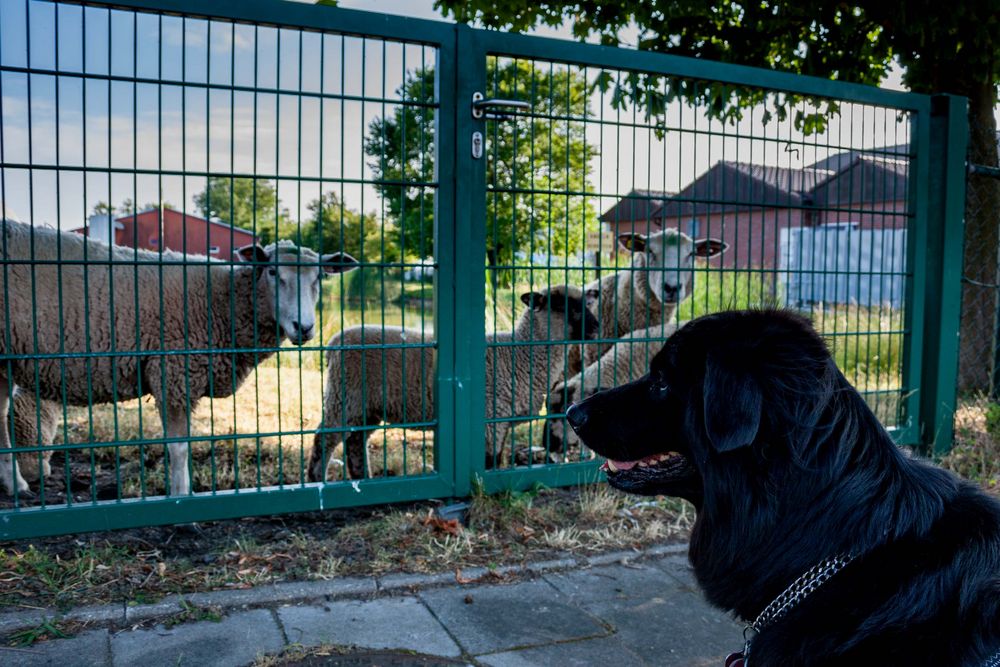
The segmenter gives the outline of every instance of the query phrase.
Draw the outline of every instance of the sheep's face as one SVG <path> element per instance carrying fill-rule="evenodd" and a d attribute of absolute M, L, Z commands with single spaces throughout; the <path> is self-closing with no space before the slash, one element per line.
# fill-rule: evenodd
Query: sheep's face
<path fill-rule="evenodd" d="M 675 229 L 669 228 L 651 235 L 633 234 L 619 236 L 619 243 L 632 253 L 645 253 L 645 277 L 649 283 L 650 290 L 662 304 L 677 304 L 689 296 L 693 286 L 694 270 L 694 261 L 696 257 L 709 258 L 720 254 L 728 248 L 727 244 L 720 240 L 711 238 L 707 239 L 693 240 L 685 234 Z"/>
<path fill-rule="evenodd" d="M 258 292 L 273 309 L 272 314 L 282 337 L 286 337 L 294 344 L 301 345 L 312 339 L 316 333 L 316 308 L 320 294 L 320 281 L 323 276 L 350 271 L 358 267 L 358 261 L 346 253 L 320 255 L 307 248 L 300 248 L 287 241 L 263 248 L 258 245 L 245 246 L 237 251 L 242 260 L 256 263 Z"/>
<path fill-rule="evenodd" d="M 529 307 L 528 313 L 537 320 L 536 333 L 550 340 L 570 340 L 579 341 L 596 339 L 600 324 L 589 307 L 597 299 L 598 290 L 583 291 L 578 288 L 561 285 L 539 292 L 529 292 L 521 295 L 522 302 Z"/>

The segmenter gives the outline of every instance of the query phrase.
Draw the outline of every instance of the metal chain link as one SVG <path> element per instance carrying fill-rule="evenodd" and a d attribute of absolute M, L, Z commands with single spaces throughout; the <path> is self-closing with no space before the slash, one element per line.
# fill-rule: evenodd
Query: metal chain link
<path fill-rule="evenodd" d="M 762 611 L 750 626 L 752 630 L 758 633 L 764 628 L 781 618 L 793 607 L 825 583 L 854 559 L 852 554 L 837 554 L 821 562 L 800 576 Z"/>

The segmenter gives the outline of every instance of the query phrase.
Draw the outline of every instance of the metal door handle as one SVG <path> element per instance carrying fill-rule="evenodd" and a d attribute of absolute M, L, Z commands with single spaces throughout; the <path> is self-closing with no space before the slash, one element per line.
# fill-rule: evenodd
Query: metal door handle
<path fill-rule="evenodd" d="M 532 107 L 530 103 L 524 101 L 498 98 L 485 99 L 481 92 L 474 92 L 472 98 L 472 116 L 476 119 L 497 119 L 506 118 L 508 115 L 502 112 L 498 113 L 489 111 L 495 108 L 504 108 L 530 111 Z"/>

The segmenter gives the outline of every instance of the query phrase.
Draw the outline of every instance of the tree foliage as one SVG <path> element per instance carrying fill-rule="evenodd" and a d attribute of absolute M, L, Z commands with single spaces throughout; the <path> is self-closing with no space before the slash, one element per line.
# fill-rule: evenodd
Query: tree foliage
<path fill-rule="evenodd" d="M 591 160 L 597 156 L 596 147 L 586 143 L 584 122 L 566 119 L 587 116 L 587 81 L 581 73 L 567 68 L 537 68 L 526 62 L 491 59 L 487 66 L 489 94 L 531 101 L 534 112 L 488 123 L 486 135 L 487 175 L 487 250 L 491 265 L 511 265 L 522 254 L 568 255 L 581 250 L 585 228 L 598 226 L 590 199 L 579 194 L 590 190 Z M 434 70 L 411 73 L 397 94 L 414 104 L 401 104 L 391 115 L 371 122 L 364 148 L 389 216 L 398 226 L 402 254 L 408 257 L 426 257 L 433 254 L 434 188 L 428 186 L 434 179 L 434 111 L 433 106 Z"/>
<path fill-rule="evenodd" d="M 630 44 L 640 49 L 853 82 L 876 85 L 884 79 L 895 57 L 906 69 L 904 81 L 916 92 L 946 92 L 968 96 L 974 108 L 980 98 L 988 97 L 987 106 L 995 105 L 1000 63 L 995 44 L 1000 43 L 1000 14 L 996 0 L 971 0 L 961 3 L 890 0 L 764 0 L 753 4 L 731 0 L 621 0 L 617 2 L 558 0 L 539 4 L 528 0 L 436 0 L 436 7 L 462 22 L 477 22 L 489 28 L 521 32 L 539 25 L 558 26 L 569 23 L 578 39 L 596 38 L 604 45 L 623 45 L 623 34 L 637 26 L 637 40 Z M 598 79 L 597 85 L 612 90 L 614 102 L 634 104 L 655 120 L 669 102 L 679 98 L 698 105 L 716 118 L 738 121 L 746 108 L 764 105 L 763 123 L 775 113 L 781 120 L 792 112 L 797 128 L 807 133 L 824 130 L 826 118 L 839 110 L 835 101 L 813 100 L 803 109 L 800 97 L 779 93 L 770 95 L 760 89 L 633 73 L 618 80 Z"/>
<path fill-rule="evenodd" d="M 323 253 L 345 251 L 367 263 L 396 262 L 400 260 L 400 243 L 398 229 L 391 221 L 382 225 L 374 214 L 362 214 L 343 205 L 336 192 L 329 191 L 307 205 L 311 216 L 301 226 L 301 242 Z M 291 234 L 287 238 L 296 238 Z"/>
<path fill-rule="evenodd" d="M 273 240 L 276 230 L 286 227 L 289 220 L 288 212 L 280 206 L 274 185 L 269 179 L 262 179 L 215 176 L 209 178 L 205 189 L 194 195 L 194 203 L 200 214 L 207 219 L 215 217 L 226 223 L 249 230 L 256 230 L 262 240 Z"/>

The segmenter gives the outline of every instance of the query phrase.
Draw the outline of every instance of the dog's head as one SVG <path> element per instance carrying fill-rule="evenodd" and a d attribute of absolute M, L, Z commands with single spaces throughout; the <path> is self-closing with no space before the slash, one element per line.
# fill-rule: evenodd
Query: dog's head
<path fill-rule="evenodd" d="M 700 507 L 706 494 L 744 487 L 757 481 L 764 485 L 775 457 L 803 459 L 802 442 L 809 442 L 838 379 L 842 379 L 822 339 L 805 319 L 781 310 L 723 312 L 694 320 L 674 334 L 651 362 L 649 374 L 631 383 L 599 393 L 568 409 L 567 419 L 588 447 L 607 458 L 608 482 L 624 491 L 647 495 L 665 494 L 685 498 Z M 747 479 L 719 479 L 738 475 Z"/>

